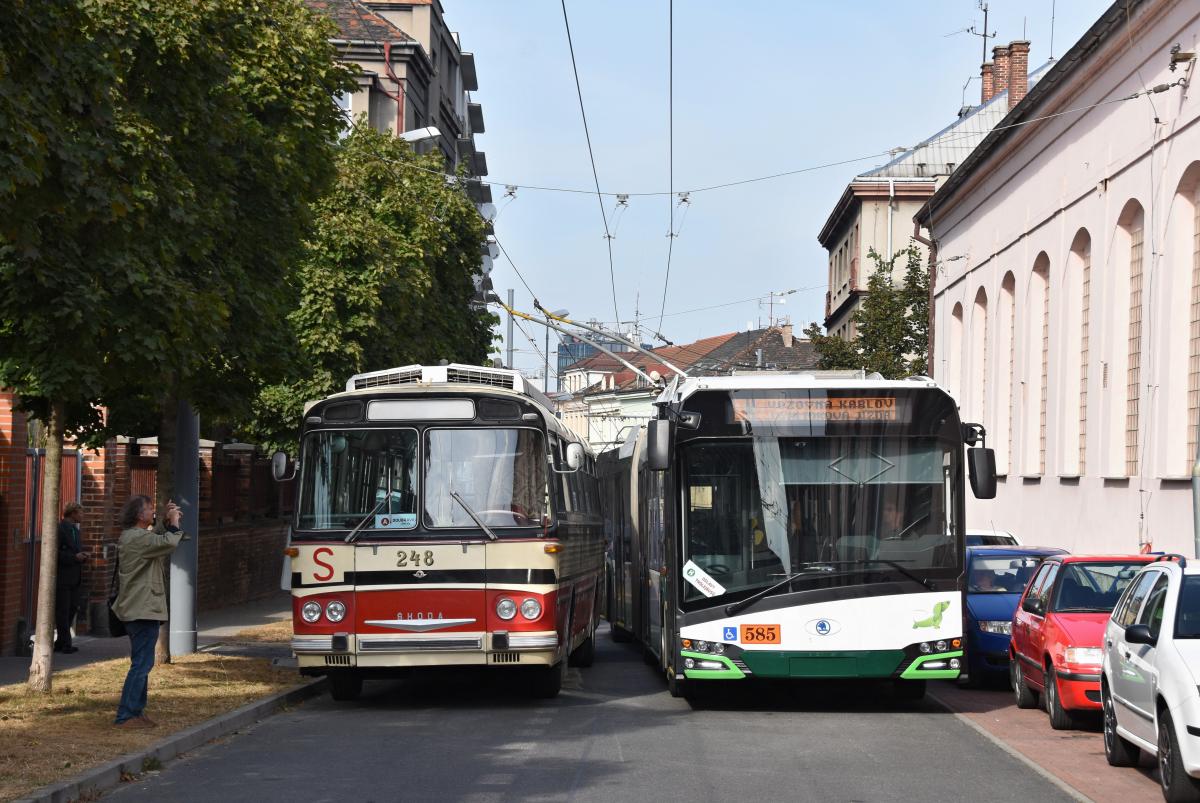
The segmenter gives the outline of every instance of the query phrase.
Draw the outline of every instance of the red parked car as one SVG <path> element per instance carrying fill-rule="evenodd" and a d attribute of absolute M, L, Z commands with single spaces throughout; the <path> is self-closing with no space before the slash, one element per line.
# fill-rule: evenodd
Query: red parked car
<path fill-rule="evenodd" d="M 1105 625 L 1122 592 L 1141 567 L 1155 558 L 1149 555 L 1102 556 L 1056 555 L 1046 559 L 1031 578 L 1023 593 L 1013 618 L 1010 651 L 1010 676 L 1018 708 L 1032 708 L 1038 705 L 1039 695 L 1045 695 L 1045 708 L 1055 729 L 1066 729 L 1074 726 L 1074 712 L 1101 710 L 1100 681 Z"/>

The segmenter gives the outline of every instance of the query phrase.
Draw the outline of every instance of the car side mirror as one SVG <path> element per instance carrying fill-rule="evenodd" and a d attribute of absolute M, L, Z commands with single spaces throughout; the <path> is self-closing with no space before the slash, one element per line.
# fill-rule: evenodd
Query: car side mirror
<path fill-rule="evenodd" d="M 1022 607 L 1026 612 L 1038 615 L 1043 615 L 1043 607 L 1040 599 L 1033 597 L 1027 597 L 1023 602 Z"/>
<path fill-rule="evenodd" d="M 1142 624 L 1133 624 L 1126 628 L 1124 637 L 1126 642 L 1132 644 L 1153 645 L 1157 642 L 1150 630 L 1148 625 Z"/>
<path fill-rule="evenodd" d="M 974 496 L 979 499 L 995 499 L 997 482 L 995 454 L 993 449 L 986 447 L 972 447 L 967 450 L 969 480 Z"/>
<path fill-rule="evenodd" d="M 671 422 L 666 419 L 654 419 L 648 422 L 647 445 L 647 462 L 650 469 L 656 471 L 666 471 L 671 465 Z"/>
<path fill-rule="evenodd" d="M 295 474 L 295 467 L 289 472 L 287 452 L 277 451 L 272 455 L 271 464 L 274 481 L 281 482 L 293 479 Z"/>

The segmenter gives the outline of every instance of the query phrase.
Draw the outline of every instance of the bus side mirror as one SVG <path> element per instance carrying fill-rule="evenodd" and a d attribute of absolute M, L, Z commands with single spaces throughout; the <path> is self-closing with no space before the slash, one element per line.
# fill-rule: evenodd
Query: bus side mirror
<path fill-rule="evenodd" d="M 276 451 L 272 456 L 271 463 L 273 479 L 278 482 L 287 481 L 293 479 L 295 473 L 294 468 L 290 473 L 288 470 L 288 454 L 282 451 Z"/>
<path fill-rule="evenodd" d="M 997 483 L 995 455 L 991 448 L 983 447 L 970 447 L 967 451 L 969 480 L 975 497 L 981 499 L 995 499 Z"/>
<path fill-rule="evenodd" d="M 654 419 L 648 422 L 647 445 L 647 461 L 650 469 L 656 471 L 666 471 L 671 465 L 671 422 L 666 419 Z"/>
<path fill-rule="evenodd" d="M 582 445 L 578 443 L 568 443 L 566 446 L 566 464 L 569 470 L 576 471 L 580 469 L 583 464 L 584 456 Z"/>

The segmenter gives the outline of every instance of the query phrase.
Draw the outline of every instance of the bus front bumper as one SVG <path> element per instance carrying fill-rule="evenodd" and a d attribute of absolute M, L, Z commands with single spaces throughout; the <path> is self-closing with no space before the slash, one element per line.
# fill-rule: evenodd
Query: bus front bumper
<path fill-rule="evenodd" d="M 959 649 L 937 653 L 921 654 L 917 645 L 907 649 L 894 650 L 813 652 L 809 651 L 740 650 L 735 654 L 720 655 L 684 650 L 679 655 L 685 678 L 703 680 L 741 679 L 746 677 L 812 679 L 899 678 L 907 680 L 950 679 L 959 677 L 963 667 L 963 651 Z"/>

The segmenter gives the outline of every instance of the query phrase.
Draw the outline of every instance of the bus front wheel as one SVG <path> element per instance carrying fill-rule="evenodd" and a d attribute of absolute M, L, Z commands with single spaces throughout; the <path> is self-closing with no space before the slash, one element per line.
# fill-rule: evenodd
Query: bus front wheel
<path fill-rule="evenodd" d="M 898 680 L 893 682 L 893 695 L 898 701 L 907 702 L 914 702 L 922 700 L 926 693 L 926 680 Z"/>
<path fill-rule="evenodd" d="M 539 699 L 551 699 L 557 697 L 561 689 L 568 662 L 565 656 L 560 662 L 551 666 L 542 667 L 532 670 L 533 674 L 529 688 L 529 692 L 532 697 Z"/>
<path fill-rule="evenodd" d="M 328 682 L 331 696 L 334 701 L 352 701 L 358 698 L 361 692 L 363 684 L 363 678 L 358 672 L 350 671 L 343 671 L 328 674 Z"/>

